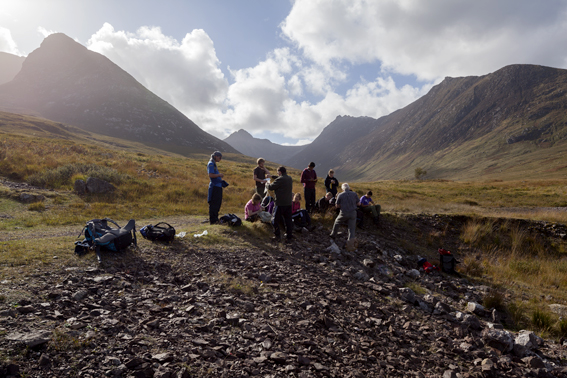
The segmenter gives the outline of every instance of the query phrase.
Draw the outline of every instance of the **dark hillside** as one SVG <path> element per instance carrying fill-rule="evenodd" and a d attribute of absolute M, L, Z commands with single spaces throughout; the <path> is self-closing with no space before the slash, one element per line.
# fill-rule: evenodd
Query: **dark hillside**
<path fill-rule="evenodd" d="M 567 167 L 561 156 L 567 148 L 567 70 L 531 65 L 512 65 L 488 75 L 478 77 L 448 78 L 431 89 L 429 93 L 408 106 L 380 119 L 343 117 L 340 129 L 332 122 L 311 145 L 293 158 L 293 165 L 299 160 L 308 161 L 315 157 L 322 161 L 332 162 L 341 177 L 351 180 L 402 179 L 412 178 L 415 167 L 422 167 L 428 171 L 428 177 L 454 179 L 489 178 L 519 178 L 529 174 L 552 177 L 566 173 Z M 331 153 L 322 147 L 334 141 L 335 147 Z"/>
<path fill-rule="evenodd" d="M 90 50 L 61 33 L 48 36 L 38 49 L 34 50 L 26 59 L 19 74 L 10 82 L 0 86 L 0 110 L 36 115 L 52 120 L 77 126 L 92 132 L 141 142 L 168 150 L 177 146 L 183 146 L 188 152 L 219 150 L 227 152 L 236 152 L 232 147 L 202 130 L 194 123 L 172 106 L 148 90 L 127 73 L 105 57 Z"/>

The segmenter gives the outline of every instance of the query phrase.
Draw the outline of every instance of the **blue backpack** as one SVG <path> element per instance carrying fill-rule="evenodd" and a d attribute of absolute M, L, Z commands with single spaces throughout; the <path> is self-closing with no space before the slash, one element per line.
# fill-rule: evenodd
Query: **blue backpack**
<path fill-rule="evenodd" d="M 111 251 L 116 252 L 124 250 L 133 243 L 137 249 L 137 241 L 135 231 L 135 220 L 131 219 L 125 227 L 121 227 L 114 221 L 108 218 L 102 219 L 93 219 L 87 222 L 79 237 L 84 233 L 85 239 L 81 242 L 75 242 L 75 253 L 81 256 L 85 254 L 90 250 L 95 250 L 99 263 L 101 262 L 101 257 L 100 252 L 101 248 Z M 113 228 L 107 224 L 110 222 L 118 228 Z"/>

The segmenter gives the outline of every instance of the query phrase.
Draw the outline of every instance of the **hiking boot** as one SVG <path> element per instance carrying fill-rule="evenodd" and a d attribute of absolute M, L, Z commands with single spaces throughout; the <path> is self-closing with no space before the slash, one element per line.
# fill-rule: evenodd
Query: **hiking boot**
<path fill-rule="evenodd" d="M 374 224 L 378 226 L 380 224 L 379 219 L 378 217 L 374 218 L 373 219 Z"/>
<path fill-rule="evenodd" d="M 281 237 L 279 236 L 274 236 L 271 238 L 272 242 L 278 243 L 281 242 Z"/>

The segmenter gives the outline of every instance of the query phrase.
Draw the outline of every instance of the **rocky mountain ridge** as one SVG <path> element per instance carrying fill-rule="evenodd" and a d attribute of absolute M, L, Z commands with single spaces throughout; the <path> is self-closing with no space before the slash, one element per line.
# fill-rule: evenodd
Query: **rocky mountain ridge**
<path fill-rule="evenodd" d="M 11 81 L 21 69 L 23 62 L 25 58 L 4 52 L 0 52 L 0 85 L 5 83 Z"/>
<path fill-rule="evenodd" d="M 547 168 L 566 171 L 561 158 L 567 144 L 567 125 L 564 114 L 567 104 L 567 70 L 531 65 L 510 65 L 488 75 L 476 77 L 447 78 L 432 88 L 429 93 L 407 106 L 379 119 L 364 117 L 338 117 L 306 148 L 295 155 L 286 163 L 297 168 L 304 166 L 306 162 L 313 161 L 334 167 L 338 176 L 348 180 L 406 179 L 412 178 L 415 167 L 425 168 L 431 178 L 452 179 L 483 177 L 492 174 L 497 178 L 500 171 L 509 172 L 516 178 L 537 174 L 540 178 L 544 172 L 521 167 L 525 161 L 532 162 L 534 167 L 545 160 Z"/>
<path fill-rule="evenodd" d="M 305 146 L 285 146 L 274 143 L 266 139 L 255 138 L 245 130 L 241 129 L 233 133 L 223 140 L 225 141 L 241 153 L 245 155 L 257 158 L 262 157 L 268 161 L 279 163 L 287 161 L 294 155 L 303 149 Z"/>
<path fill-rule="evenodd" d="M 504 313 L 478 305 L 490 288 L 477 285 L 464 278 L 415 270 L 417 258 L 401 248 L 398 239 L 408 231 L 384 219 L 378 232 L 367 227 L 358 233 L 359 245 L 353 252 L 343 248 L 344 234 L 333 244 L 322 226 L 307 235 L 297 234 L 293 244 L 268 248 L 252 245 L 248 248 L 224 246 L 200 247 L 185 239 L 178 239 L 169 246 L 140 242 L 141 250 L 118 254 L 106 253 L 100 266 L 76 265 L 54 270 L 38 269 L 28 277 L 7 277 L 1 283 L 5 299 L 0 308 L 0 349 L 7 358 L 0 365 L 0 376 L 44 377 L 48 376 L 185 378 L 190 376 L 353 377 L 566 377 L 564 345 L 544 339 L 529 331 L 512 332 L 502 329 L 502 323 L 509 322 Z M 448 230 L 465 221 L 464 217 L 410 216 L 405 221 L 417 228 Z M 240 232 L 231 228 L 221 229 L 230 238 L 241 238 Z M 180 229 L 188 223 L 179 219 L 173 224 Z M 423 287 L 423 293 L 410 288 Z"/>
<path fill-rule="evenodd" d="M 170 151 L 194 152 L 220 150 L 227 152 L 236 152 L 228 144 L 205 132 L 175 108 L 145 88 L 130 75 L 103 56 L 88 49 L 60 32 L 47 37 L 38 49 L 34 50 L 25 60 L 20 71 L 13 80 L 0 86 L 0 110 L 15 113 L 29 114 L 73 125 L 89 131 L 141 142 Z"/>

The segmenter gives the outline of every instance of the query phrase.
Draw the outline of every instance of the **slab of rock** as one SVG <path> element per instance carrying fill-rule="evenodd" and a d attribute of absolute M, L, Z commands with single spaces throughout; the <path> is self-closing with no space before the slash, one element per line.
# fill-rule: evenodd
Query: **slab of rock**
<path fill-rule="evenodd" d="M 6 339 L 10 341 L 20 342 L 26 345 L 31 348 L 47 343 L 50 339 L 52 334 L 50 331 L 42 330 L 35 330 L 37 331 L 25 332 L 14 332 L 7 335 Z"/>
<path fill-rule="evenodd" d="M 113 185 L 108 182 L 104 180 L 92 177 L 89 177 L 86 182 L 86 188 L 87 192 L 95 194 L 102 194 L 114 192 L 116 189 Z"/>
<path fill-rule="evenodd" d="M 504 330 L 490 329 L 485 329 L 482 333 L 482 338 L 486 345 L 488 345 L 504 353 L 508 353 L 512 351 L 514 346 L 514 339 L 513 335 L 509 332 Z"/>
<path fill-rule="evenodd" d="M 41 202 L 45 200 L 45 196 L 38 194 L 28 193 L 24 192 L 19 195 L 19 201 L 23 203 L 30 203 Z"/>
<path fill-rule="evenodd" d="M 74 190 L 76 194 L 80 195 L 84 195 L 86 192 L 86 185 L 85 181 L 81 179 L 77 179 L 74 183 Z"/>

